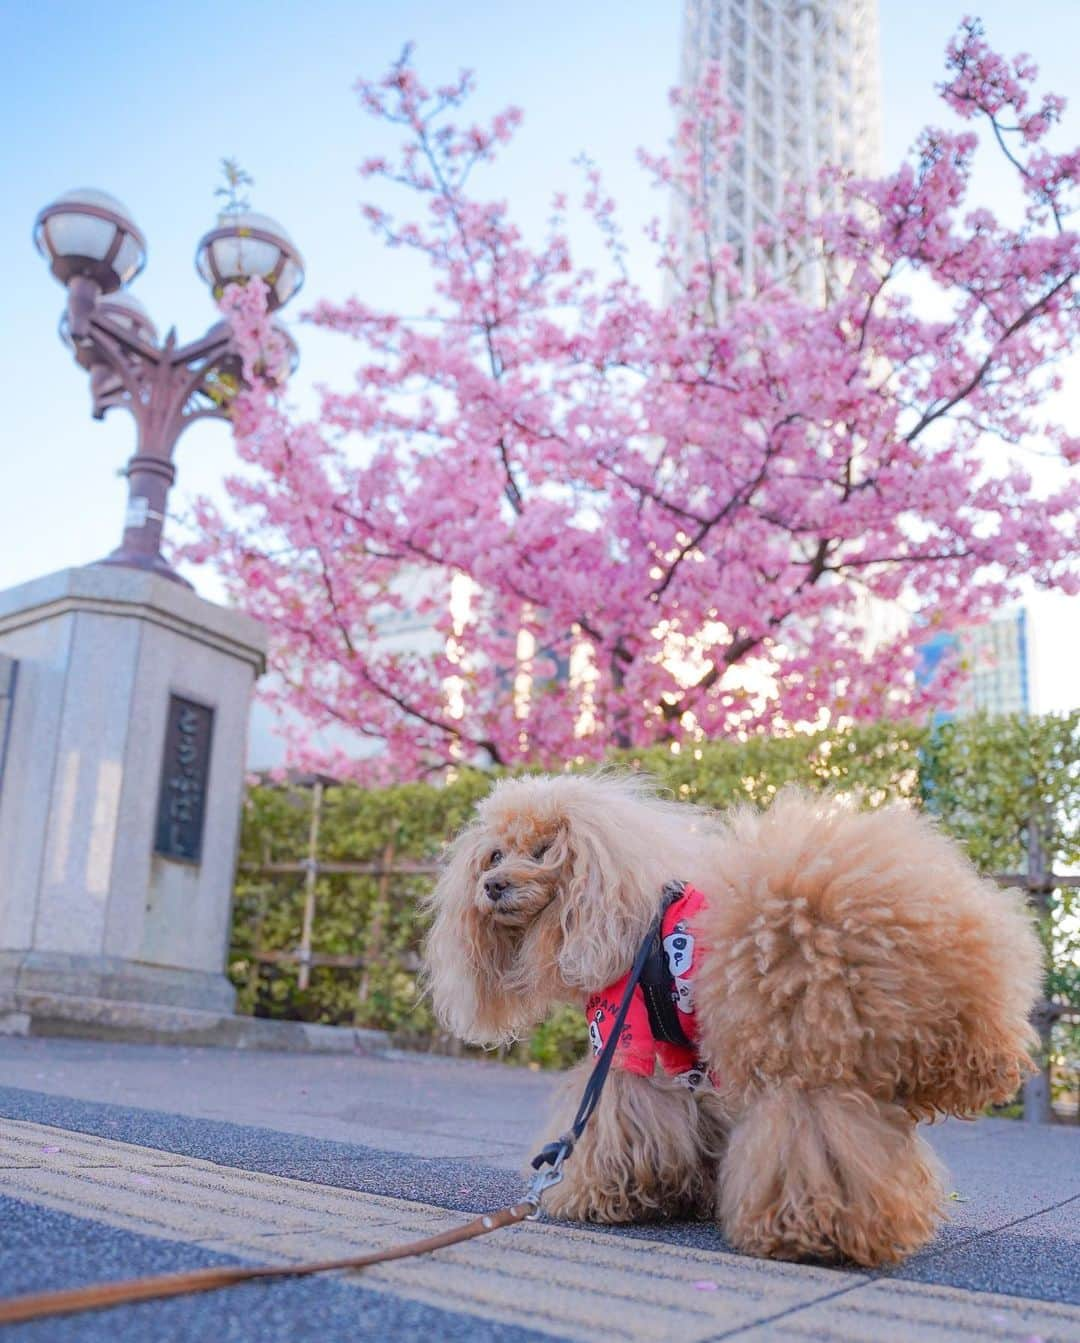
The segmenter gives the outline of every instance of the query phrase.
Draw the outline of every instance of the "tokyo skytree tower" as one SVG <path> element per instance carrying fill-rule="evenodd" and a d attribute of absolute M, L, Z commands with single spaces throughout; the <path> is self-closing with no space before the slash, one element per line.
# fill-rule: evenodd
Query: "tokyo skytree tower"
<path fill-rule="evenodd" d="M 712 197 L 711 237 L 733 246 L 748 279 L 755 259 L 747 244 L 757 228 L 773 223 L 788 182 L 809 182 L 826 162 L 868 175 L 879 171 L 881 126 L 877 0 L 685 0 L 680 82 L 685 88 L 695 84 L 705 61 L 712 60 L 722 65 L 724 94 L 737 108 L 742 123 L 731 158 Z"/>

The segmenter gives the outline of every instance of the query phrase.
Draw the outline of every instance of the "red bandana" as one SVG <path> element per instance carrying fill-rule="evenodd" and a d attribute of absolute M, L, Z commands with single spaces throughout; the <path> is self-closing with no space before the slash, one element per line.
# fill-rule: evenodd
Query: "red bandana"
<path fill-rule="evenodd" d="M 684 1033 L 694 1045 L 698 1039 L 697 1022 L 694 1012 L 693 977 L 704 949 L 700 938 L 691 931 L 691 922 L 706 904 L 706 897 L 694 887 L 686 884 L 682 894 L 667 908 L 662 921 L 662 941 L 673 983 L 673 997 Z M 643 1076 L 652 1076 L 657 1058 L 665 1072 L 696 1086 L 705 1078 L 695 1048 L 659 1041 L 653 1037 L 643 993 L 639 985 L 634 990 L 623 1030 L 611 1065 Z M 628 973 L 604 990 L 591 996 L 585 1006 L 589 1035 L 594 1055 L 599 1055 L 618 1012 L 629 977 Z"/>

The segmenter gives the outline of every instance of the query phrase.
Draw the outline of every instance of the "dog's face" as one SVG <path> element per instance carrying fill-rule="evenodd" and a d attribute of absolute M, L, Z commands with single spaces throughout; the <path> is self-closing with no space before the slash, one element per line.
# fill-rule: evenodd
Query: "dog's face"
<path fill-rule="evenodd" d="M 565 868 L 568 855 L 567 826 L 565 822 L 550 821 L 546 823 L 527 815 L 506 817 L 493 830 L 483 832 L 484 843 L 474 880 L 473 898 L 480 917 L 490 920 L 495 926 L 509 930 L 524 929 L 557 900 L 565 885 Z"/>
<path fill-rule="evenodd" d="M 623 974 L 652 915 L 658 891 L 648 853 L 651 828 L 663 808 L 634 781 L 559 776 L 504 781 L 480 804 L 475 821 L 454 841 L 430 903 L 434 916 L 426 948 L 426 977 L 439 1018 L 461 1038 L 485 1043 L 513 1036 L 542 1018 L 556 1002 L 579 1000 Z"/>
<path fill-rule="evenodd" d="M 560 993 L 559 956 L 574 918 L 565 916 L 572 898 L 576 852 L 572 844 L 570 820 L 563 810 L 518 797 L 509 805 L 482 804 L 476 821 L 454 841 L 432 899 L 435 915 L 427 946 L 427 975 L 438 1015 L 456 1034 L 479 1043 L 504 1038 L 534 1021 Z"/>

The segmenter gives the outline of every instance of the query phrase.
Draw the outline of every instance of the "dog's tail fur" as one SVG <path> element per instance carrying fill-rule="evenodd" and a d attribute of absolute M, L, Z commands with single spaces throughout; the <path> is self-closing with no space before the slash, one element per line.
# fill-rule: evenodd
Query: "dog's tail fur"
<path fill-rule="evenodd" d="M 1028 1019 L 1041 979 L 1041 947 L 1021 898 L 981 879 L 958 845 L 913 810 L 895 806 L 861 814 L 831 799 L 810 799 L 794 791 L 782 794 L 767 813 L 737 812 L 715 856 L 714 879 L 697 930 L 712 952 L 703 965 L 697 990 L 704 1056 L 748 1100 L 763 1083 L 796 1079 L 805 1086 L 862 1090 L 879 1099 L 898 1102 L 917 1118 L 939 1113 L 970 1114 L 1013 1095 L 1031 1064 L 1027 1053 L 1035 1038 Z"/>
<path fill-rule="evenodd" d="M 861 814 L 838 802 L 786 792 L 764 816 L 745 810 L 732 816 L 727 838 L 717 849 L 709 902 L 695 929 L 708 949 L 695 987 L 703 1056 L 718 1076 L 735 1123 L 720 1180 L 721 1223 L 735 1245 L 752 1252 L 790 1258 L 846 1256 L 862 1264 L 890 1263 L 926 1242 L 940 1213 L 941 1192 L 932 1157 L 915 1132 L 915 1121 L 939 1113 L 969 1114 L 1013 1094 L 1030 1064 L 1027 1052 L 1033 1038 L 1027 1016 L 1039 988 L 1042 950 L 1020 899 L 981 879 L 962 851 L 926 818 L 899 806 Z"/>
<path fill-rule="evenodd" d="M 862 1091 L 827 1088 L 807 1089 L 792 1081 L 764 1089 L 742 1114 L 730 1136 L 719 1179 L 718 1211 L 721 1227 L 731 1244 L 744 1252 L 784 1259 L 847 1259 L 868 1266 L 897 1262 L 933 1237 L 941 1212 L 943 1194 L 936 1157 L 915 1131 L 915 1122 L 900 1106 L 872 1099 Z"/>

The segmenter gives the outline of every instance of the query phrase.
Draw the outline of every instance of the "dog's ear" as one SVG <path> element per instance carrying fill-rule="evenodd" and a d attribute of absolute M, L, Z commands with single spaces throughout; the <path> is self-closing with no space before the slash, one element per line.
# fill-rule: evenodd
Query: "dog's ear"
<path fill-rule="evenodd" d="M 566 855 L 563 872 L 560 915 L 562 928 L 561 945 L 556 957 L 560 975 L 565 986 L 592 992 L 619 978 L 631 965 L 649 917 L 637 875 L 617 860 L 613 845 L 606 836 L 603 825 L 573 816 L 565 825 Z"/>
<path fill-rule="evenodd" d="M 434 889 L 424 902 L 433 919 L 425 941 L 423 983 L 432 998 L 435 1013 L 442 1025 L 458 1038 L 474 1043 L 489 1043 L 505 1035 L 506 1004 L 500 1001 L 499 987 L 504 969 L 505 945 L 492 934 L 490 922 L 479 918 L 474 896 L 483 863 L 490 848 L 489 838 L 481 827 L 473 824 L 460 834 L 449 848 Z"/>

